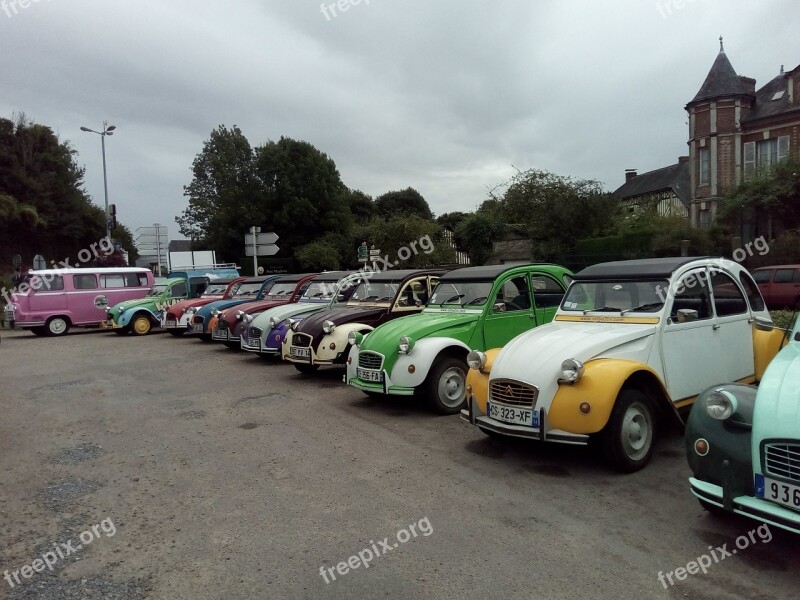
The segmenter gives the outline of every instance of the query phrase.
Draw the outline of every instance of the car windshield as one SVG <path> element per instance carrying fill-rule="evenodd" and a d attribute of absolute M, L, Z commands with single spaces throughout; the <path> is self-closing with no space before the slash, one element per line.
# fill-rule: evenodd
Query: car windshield
<path fill-rule="evenodd" d="M 147 296 L 160 296 L 167 288 L 167 284 L 157 284 L 152 287 L 148 292 Z"/>
<path fill-rule="evenodd" d="M 289 296 L 293 293 L 297 285 L 296 283 L 282 283 L 278 282 L 270 289 L 268 295 L 271 296 L 280 296 L 284 297 Z"/>
<path fill-rule="evenodd" d="M 454 281 L 446 280 L 438 283 L 430 300 L 427 306 L 443 306 L 447 305 L 458 306 L 481 306 L 488 302 L 493 285 L 493 281 Z"/>
<path fill-rule="evenodd" d="M 560 308 L 565 311 L 596 312 L 646 312 L 651 313 L 660 311 L 664 304 L 668 288 L 668 282 L 664 280 L 651 280 L 647 281 L 604 281 L 600 282 L 582 281 L 574 282 L 568 290 Z"/>
<path fill-rule="evenodd" d="M 262 286 L 262 282 L 257 282 L 249 283 L 245 282 L 237 289 L 233 295 L 237 297 L 244 296 L 256 296 L 260 290 Z"/>
<path fill-rule="evenodd" d="M 382 303 L 389 304 L 395 296 L 399 284 L 387 282 L 379 282 L 363 281 L 355 289 L 347 302 L 349 306 L 357 305 L 361 303 Z"/>
<path fill-rule="evenodd" d="M 302 297 L 302 300 L 312 300 L 316 301 L 321 300 L 330 300 L 336 290 L 337 282 L 333 281 L 314 281 L 308 287 Z"/>
<path fill-rule="evenodd" d="M 224 284 L 210 284 L 203 293 L 202 296 L 222 295 L 225 291 L 228 285 Z"/>

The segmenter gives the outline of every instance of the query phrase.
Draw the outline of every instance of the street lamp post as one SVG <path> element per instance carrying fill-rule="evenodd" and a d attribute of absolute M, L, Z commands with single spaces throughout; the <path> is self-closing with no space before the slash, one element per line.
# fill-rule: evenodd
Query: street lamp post
<path fill-rule="evenodd" d="M 105 120 L 103 123 L 103 131 L 99 132 L 84 126 L 80 127 L 81 131 L 95 133 L 101 136 L 101 142 L 103 166 L 104 192 L 105 202 L 106 236 L 111 240 L 111 223 L 109 213 L 106 159 L 105 148 L 105 137 L 112 135 L 117 126 L 113 125 L 109 125 Z"/>
<path fill-rule="evenodd" d="M 159 223 L 154 223 L 153 226 L 155 229 L 156 238 L 157 256 L 157 266 L 158 276 L 160 277 L 162 276 L 161 261 L 161 256 L 160 233 L 160 227 L 161 227 Z"/>

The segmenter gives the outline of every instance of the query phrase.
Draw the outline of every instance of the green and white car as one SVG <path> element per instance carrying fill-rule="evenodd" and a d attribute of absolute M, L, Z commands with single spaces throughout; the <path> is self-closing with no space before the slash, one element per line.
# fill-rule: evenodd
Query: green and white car
<path fill-rule="evenodd" d="M 554 265 L 533 264 L 521 266 L 504 265 L 462 268 L 442 276 L 429 302 L 421 313 L 396 319 L 380 326 L 366 336 L 351 333 L 351 349 L 345 382 L 369 394 L 424 395 L 436 411 L 445 414 L 456 414 L 465 403 L 466 357 L 472 348 L 484 349 L 502 346 L 520 333 L 552 320 L 570 282 L 572 273 L 564 267 Z"/>

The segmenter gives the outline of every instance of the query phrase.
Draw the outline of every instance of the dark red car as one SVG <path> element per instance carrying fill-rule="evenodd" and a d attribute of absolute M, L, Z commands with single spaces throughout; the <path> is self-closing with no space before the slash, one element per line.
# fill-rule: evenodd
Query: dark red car
<path fill-rule="evenodd" d="M 753 270 L 752 274 L 769 309 L 778 309 L 787 308 L 800 310 L 800 265 L 794 264 L 792 265 L 780 265 L 763 267 Z"/>
<path fill-rule="evenodd" d="M 192 317 L 196 309 L 217 300 L 230 298 L 245 278 L 240 276 L 239 278 L 211 281 L 200 297 L 180 301 L 170 306 L 162 317 L 162 327 L 174 336 L 180 336 L 192 332 Z"/>

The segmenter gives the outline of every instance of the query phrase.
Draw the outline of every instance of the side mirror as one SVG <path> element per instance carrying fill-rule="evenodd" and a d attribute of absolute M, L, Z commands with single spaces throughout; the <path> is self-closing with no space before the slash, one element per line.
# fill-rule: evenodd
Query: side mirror
<path fill-rule="evenodd" d="M 492 308 L 493 312 L 506 312 L 507 307 L 506 307 L 505 303 L 501 302 L 498 302 L 494 304 Z"/>
<path fill-rule="evenodd" d="M 775 329 L 775 325 L 770 319 L 763 317 L 754 317 L 754 325 L 757 330 L 769 332 Z"/>
<path fill-rule="evenodd" d="M 414 304 L 415 304 L 416 307 L 420 307 L 424 305 L 423 304 L 420 300 L 416 300 Z"/>
<path fill-rule="evenodd" d="M 699 314 L 697 310 L 693 309 L 679 309 L 677 312 L 677 323 L 684 323 L 694 321 L 699 318 Z"/>

